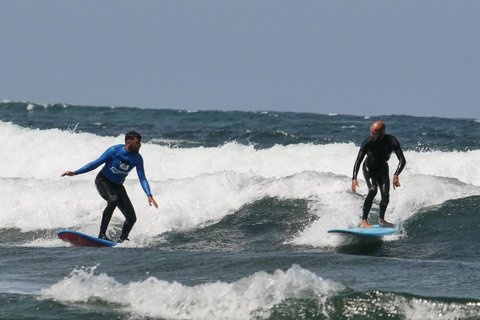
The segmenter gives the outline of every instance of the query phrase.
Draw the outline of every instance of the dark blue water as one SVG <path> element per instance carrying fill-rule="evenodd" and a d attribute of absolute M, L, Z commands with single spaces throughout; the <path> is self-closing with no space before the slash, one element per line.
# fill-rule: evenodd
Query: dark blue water
<path fill-rule="evenodd" d="M 43 105 L 12 102 L 1 103 L 0 113 L 2 121 L 14 123 L 28 128 L 44 130 L 54 128 L 79 132 L 87 132 L 102 136 L 109 136 L 121 134 L 127 129 L 137 130 L 143 133 L 144 140 L 171 146 L 188 147 L 204 146 L 209 147 L 219 146 L 229 142 L 252 144 L 259 148 L 269 148 L 276 144 L 283 145 L 306 143 L 319 144 L 342 143 L 352 141 L 359 145 L 369 133 L 369 126 L 375 120 L 380 120 L 386 123 L 388 132 L 394 135 L 401 135 L 404 149 L 421 151 L 428 150 L 457 151 L 475 150 L 480 148 L 479 121 L 474 119 L 449 119 L 432 117 L 390 116 L 379 116 L 375 118 L 343 115 L 328 115 L 305 113 L 281 112 L 258 112 L 163 110 L 116 107 L 89 107 L 62 105 Z"/>

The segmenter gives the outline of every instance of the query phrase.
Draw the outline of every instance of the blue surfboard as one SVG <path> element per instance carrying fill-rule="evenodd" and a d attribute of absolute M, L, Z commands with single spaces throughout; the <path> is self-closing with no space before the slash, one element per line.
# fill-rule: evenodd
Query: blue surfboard
<path fill-rule="evenodd" d="M 376 237 L 380 237 L 393 234 L 394 233 L 398 231 L 398 229 L 394 227 L 395 228 L 384 227 L 377 225 L 372 225 L 372 228 L 364 228 L 360 227 L 352 228 L 342 228 L 332 229 L 328 230 L 328 233 L 333 233 L 350 234 L 362 236 Z"/>
<path fill-rule="evenodd" d="M 112 241 L 100 239 L 95 237 L 84 234 L 76 231 L 68 230 L 62 230 L 58 232 L 58 237 L 62 240 L 67 242 L 71 244 L 71 246 L 78 247 L 114 247 L 117 243 Z"/>

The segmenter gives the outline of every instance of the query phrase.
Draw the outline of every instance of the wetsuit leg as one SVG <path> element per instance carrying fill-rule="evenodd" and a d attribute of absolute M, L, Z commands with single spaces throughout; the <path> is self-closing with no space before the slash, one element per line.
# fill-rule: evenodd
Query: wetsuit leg
<path fill-rule="evenodd" d="M 123 225 L 122 232 L 121 237 L 120 235 L 120 240 L 124 240 L 127 239 L 130 232 L 137 220 L 135 211 L 133 206 L 128 196 L 124 187 L 120 188 L 116 191 L 119 198 L 118 207 L 121 211 L 125 218 L 125 221 Z"/>
<path fill-rule="evenodd" d="M 119 199 L 116 192 L 116 184 L 113 183 L 100 172 L 97 176 L 95 180 L 95 185 L 96 183 L 97 190 L 103 199 L 107 200 L 107 205 L 103 213 L 100 230 L 99 236 L 105 236 L 110 221 L 114 211 L 118 204 Z"/>
<path fill-rule="evenodd" d="M 389 172 L 388 163 L 381 171 L 377 179 L 379 184 L 381 196 L 379 215 L 379 219 L 384 219 L 385 214 L 387 207 L 389 203 L 389 195 L 390 185 Z"/>
<path fill-rule="evenodd" d="M 363 211 L 363 215 L 362 220 L 367 220 L 369 213 L 373 203 L 373 199 L 374 199 L 377 193 L 378 187 L 376 179 L 374 175 L 372 175 L 370 171 L 366 165 L 364 163 L 363 168 L 364 178 L 365 178 L 369 192 L 364 202 Z"/>

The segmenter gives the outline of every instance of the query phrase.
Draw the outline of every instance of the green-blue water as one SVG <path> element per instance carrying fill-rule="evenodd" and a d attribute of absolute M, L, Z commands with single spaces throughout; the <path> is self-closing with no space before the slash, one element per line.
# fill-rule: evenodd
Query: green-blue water
<path fill-rule="evenodd" d="M 480 121 L 473 119 L 420 118 L 405 116 L 380 116 L 376 118 L 296 113 L 151 110 L 0 102 L 0 131 L 3 137 L 0 172 L 0 219 L 0 319 L 417 319 L 480 319 L 480 249 L 480 220 L 479 216 L 480 192 Z M 159 206 L 159 210 L 150 208 L 135 173 L 131 173 L 125 185 L 139 217 L 128 243 L 111 248 L 72 248 L 57 238 L 57 231 L 68 228 L 97 236 L 104 202 L 97 193 L 93 182 L 96 172 L 72 177 L 59 177 L 65 170 L 74 170 L 96 158 L 109 146 L 123 142 L 123 135 L 134 128 L 144 136 L 141 152 L 152 191 Z M 327 234 L 329 228 L 358 226 L 366 188 L 362 180 L 358 195 L 350 191 L 353 166 L 360 143 L 368 136 L 371 123 L 376 120 L 385 121 L 388 133 L 397 136 L 405 152 L 408 165 L 400 177 L 402 187 L 392 191 L 386 219 L 399 224 L 400 232 L 379 241 Z M 117 239 L 124 219 L 117 210 L 109 227 L 109 236 Z M 375 220 L 379 208 L 375 203 L 370 218 Z M 392 156 L 391 167 L 396 166 L 396 157 Z"/>

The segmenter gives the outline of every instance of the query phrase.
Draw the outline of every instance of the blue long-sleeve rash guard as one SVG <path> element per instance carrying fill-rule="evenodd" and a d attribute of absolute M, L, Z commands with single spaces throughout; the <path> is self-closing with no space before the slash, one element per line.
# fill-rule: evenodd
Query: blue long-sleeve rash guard
<path fill-rule="evenodd" d="M 106 165 L 100 170 L 108 179 L 117 184 L 123 184 L 130 171 L 135 167 L 137 168 L 137 174 L 144 192 L 149 196 L 151 195 L 150 188 L 144 172 L 143 157 L 138 153 L 131 153 L 126 150 L 124 145 L 115 145 L 106 150 L 100 157 L 79 169 L 75 171 L 78 174 L 86 173 L 95 169 L 104 163 Z"/>

